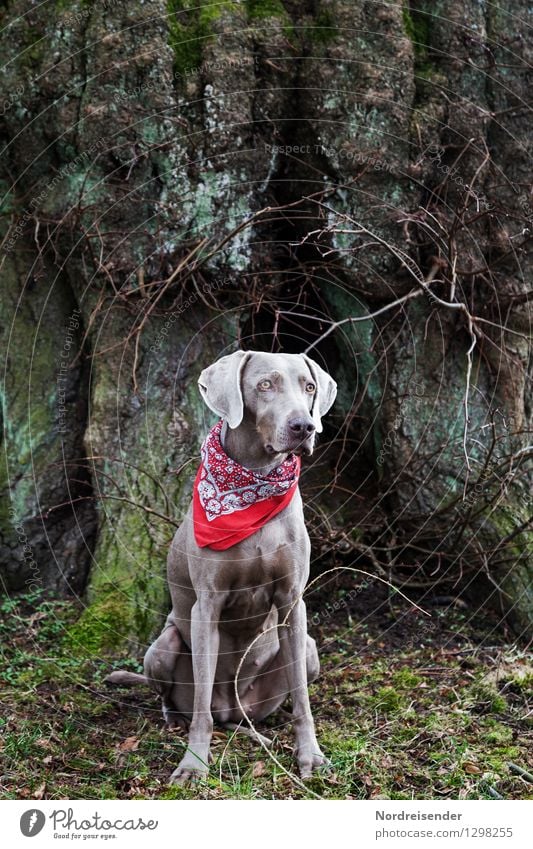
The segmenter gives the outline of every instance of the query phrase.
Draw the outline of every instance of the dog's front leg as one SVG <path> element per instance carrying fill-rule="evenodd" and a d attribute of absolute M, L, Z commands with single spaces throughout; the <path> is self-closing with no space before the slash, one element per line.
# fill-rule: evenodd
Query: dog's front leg
<path fill-rule="evenodd" d="M 309 700 L 307 674 L 307 633 L 306 610 L 304 602 L 299 600 L 290 614 L 287 621 L 288 627 L 280 627 L 280 648 L 282 663 L 287 675 L 292 703 L 292 712 L 296 746 L 295 753 L 301 777 L 309 778 L 314 770 L 327 763 L 327 759 L 321 751 L 318 744 Z"/>
<path fill-rule="evenodd" d="M 213 728 L 211 706 L 213 687 L 218 657 L 219 643 L 218 621 L 220 612 L 214 594 L 203 592 L 192 608 L 191 613 L 191 647 L 194 683 L 194 692 L 193 715 L 190 727 L 187 750 L 181 762 L 170 778 L 171 783 L 182 785 L 207 775 L 210 746 Z"/>

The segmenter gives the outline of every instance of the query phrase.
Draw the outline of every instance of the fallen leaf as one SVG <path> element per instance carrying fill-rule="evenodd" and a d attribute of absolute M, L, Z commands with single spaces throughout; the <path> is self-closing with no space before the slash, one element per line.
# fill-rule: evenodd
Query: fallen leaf
<path fill-rule="evenodd" d="M 463 762 L 463 769 L 466 773 L 471 774 L 481 774 L 482 770 L 475 763 L 469 762 Z"/>
<path fill-rule="evenodd" d="M 384 799 L 391 798 L 384 794 L 383 793 L 382 788 L 379 786 L 375 786 L 372 790 L 369 795 L 369 799 Z"/>
<path fill-rule="evenodd" d="M 257 761 L 254 765 L 252 771 L 252 777 L 257 778 L 264 774 L 265 770 L 265 765 L 263 761 Z"/>
<path fill-rule="evenodd" d="M 138 738 L 133 736 L 127 738 L 119 744 L 119 748 L 121 752 L 135 751 L 137 750 L 140 742 Z"/>
<path fill-rule="evenodd" d="M 51 755 L 49 755 L 44 758 L 43 759 L 43 763 L 47 765 L 51 763 L 53 760 L 53 756 Z"/>

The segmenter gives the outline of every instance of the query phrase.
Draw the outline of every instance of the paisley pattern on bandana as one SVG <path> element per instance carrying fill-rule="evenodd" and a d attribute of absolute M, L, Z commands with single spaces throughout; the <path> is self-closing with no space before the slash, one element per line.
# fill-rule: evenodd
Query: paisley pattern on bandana
<path fill-rule="evenodd" d="M 287 494 L 298 482 L 301 459 L 290 453 L 281 464 L 263 477 L 237 463 L 226 454 L 222 446 L 220 436 L 223 420 L 220 420 L 210 431 L 201 448 L 202 461 L 197 478 L 197 493 L 206 518 L 210 522 L 220 517 L 244 510 L 260 502 Z"/>

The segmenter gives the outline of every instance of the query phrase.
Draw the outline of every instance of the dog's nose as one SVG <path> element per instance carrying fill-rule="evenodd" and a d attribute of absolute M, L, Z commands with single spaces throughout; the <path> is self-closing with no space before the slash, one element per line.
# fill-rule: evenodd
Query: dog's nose
<path fill-rule="evenodd" d="M 310 436 L 315 430 L 315 426 L 311 419 L 302 417 L 295 417 L 288 420 L 289 429 L 296 435 L 301 436 Z"/>

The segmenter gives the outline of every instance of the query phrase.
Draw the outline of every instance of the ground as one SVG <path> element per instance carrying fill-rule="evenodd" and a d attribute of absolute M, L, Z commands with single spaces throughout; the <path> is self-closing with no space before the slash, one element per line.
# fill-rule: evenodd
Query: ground
<path fill-rule="evenodd" d="M 261 747 L 245 737 L 217 729 L 213 742 L 214 761 L 208 781 L 188 790 L 167 787 L 167 780 L 184 751 L 184 733 L 164 729 L 157 701 L 147 689 L 107 688 L 102 679 L 113 668 L 140 669 L 139 661 L 117 656 L 96 659 L 76 656 L 63 635 L 80 613 L 79 602 L 49 600 L 37 594 L 4 600 L 1 608 L 2 680 L 0 743 L 4 763 L 0 780 L 0 796 L 5 799 L 172 799 L 177 798 L 240 799 L 305 798 L 360 799 L 448 799 L 533 798 L 533 785 L 514 771 L 513 764 L 532 771 L 531 716 L 532 669 L 525 648 L 513 644 L 487 614 L 478 615 L 463 603 L 428 596 L 418 600 L 431 615 L 431 619 L 395 596 L 389 600 L 386 589 L 377 592 L 374 584 L 353 591 L 353 584 L 337 580 L 308 598 L 310 629 L 319 644 L 322 663 L 320 678 L 310 689 L 319 742 L 331 761 L 332 772 L 312 778 L 304 787 L 293 779 L 292 736 L 285 716 L 272 717 L 260 730 L 274 739 L 275 764 Z"/>

